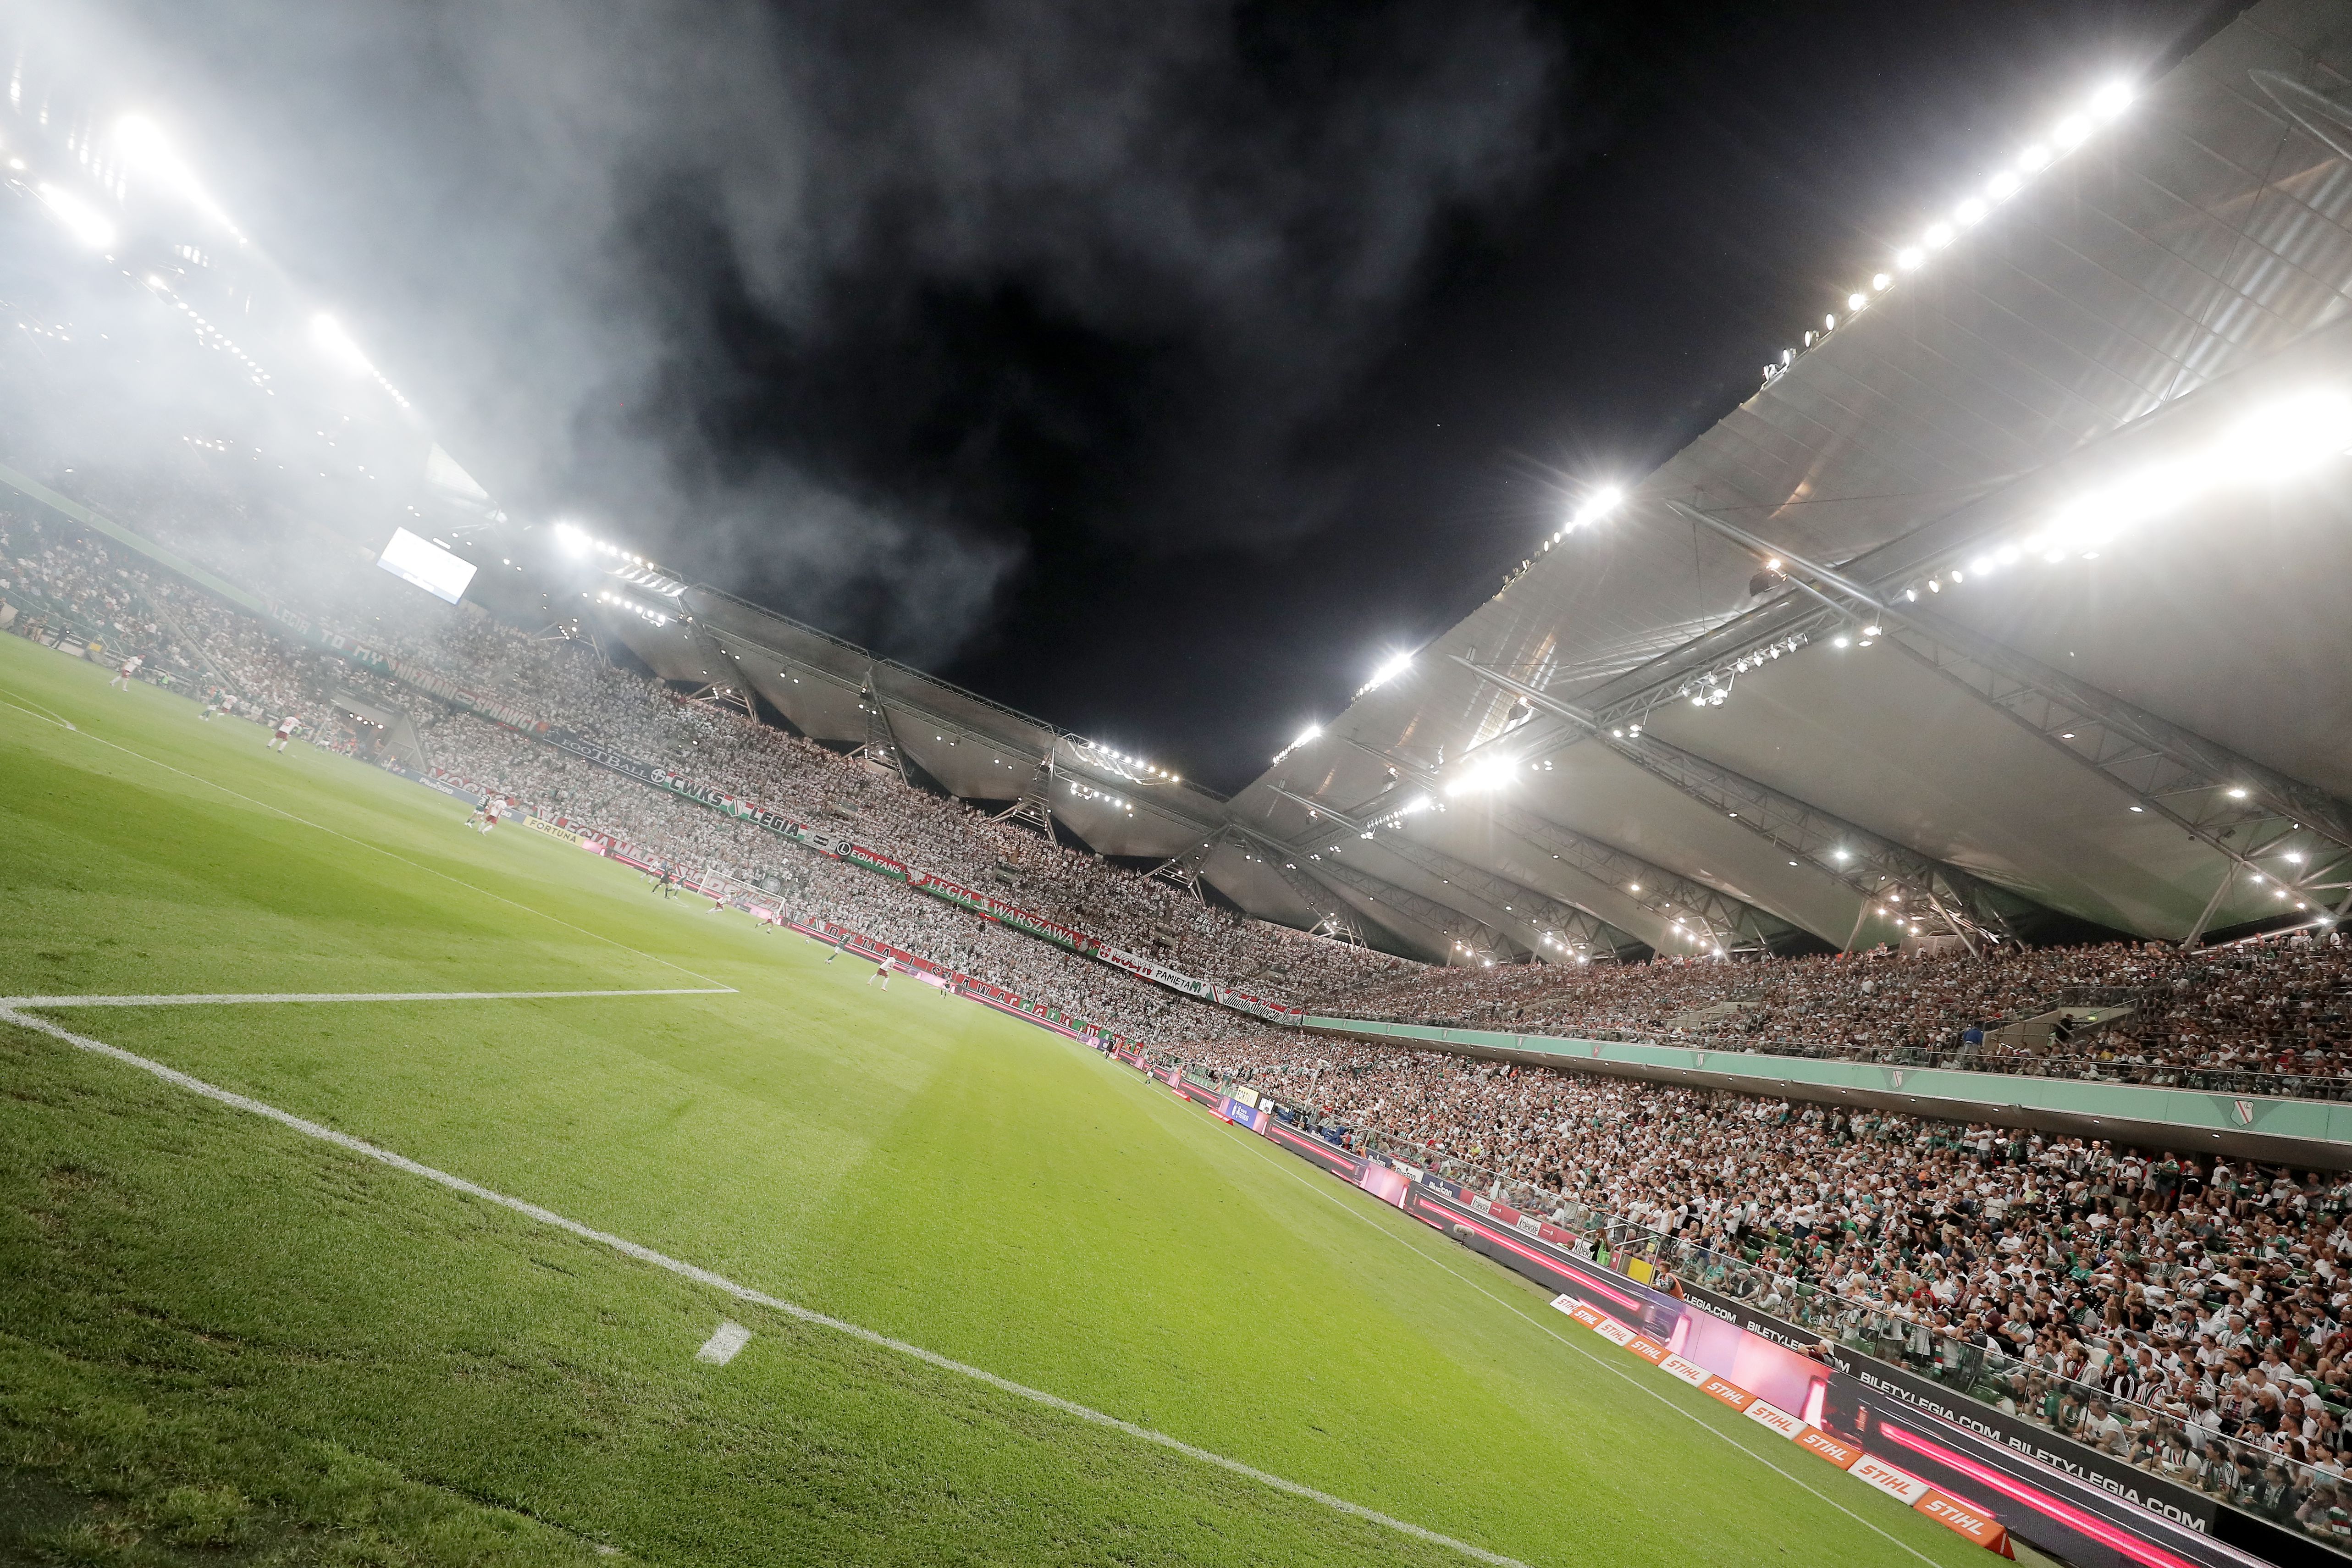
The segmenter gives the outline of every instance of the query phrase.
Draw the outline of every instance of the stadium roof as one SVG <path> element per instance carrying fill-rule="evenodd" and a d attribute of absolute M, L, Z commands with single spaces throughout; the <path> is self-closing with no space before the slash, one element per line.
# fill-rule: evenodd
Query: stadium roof
<path fill-rule="evenodd" d="M 2158 79 L 2038 128 L 1956 177 L 1953 216 L 1856 276 L 1753 396 L 1598 514 L 1563 531 L 1488 600 L 1231 800 L 1165 780 L 1041 722 L 738 601 L 688 588 L 683 625 L 616 624 L 665 676 L 742 682 L 816 736 L 891 751 L 958 795 L 1012 799 L 1053 759 L 1055 816 L 1105 853 L 1192 858 L 1243 908 L 1287 922 L 1367 925 L 1424 954 L 1696 953 L 1811 939 L 1840 947 L 1954 936 L 1976 945 L 2060 913 L 2163 940 L 2343 900 L 2352 845 L 2352 489 L 2340 455 L 2352 440 L 2352 4 L 2267 0 Z"/>

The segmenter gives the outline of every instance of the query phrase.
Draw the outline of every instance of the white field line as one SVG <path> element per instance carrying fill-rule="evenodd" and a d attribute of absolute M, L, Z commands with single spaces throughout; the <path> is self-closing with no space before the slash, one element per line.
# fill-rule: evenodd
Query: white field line
<path fill-rule="evenodd" d="M 283 1127 L 518 1214 L 738 1299 L 982 1384 L 1001 1392 L 1243 1477 L 1268 1488 L 1499 1568 L 1529 1568 L 1517 1560 L 1419 1526 L 1046 1392 L 1025 1385 L 855 1323 L 752 1289 L 708 1270 L 616 1236 L 593 1229 L 528 1201 L 505 1194 L 260 1101 L 215 1086 L 118 1047 L 71 1031 L 33 1014 L 0 1005 L 0 1020 L 54 1037 L 78 1048 L 138 1068 L 188 1092 L 275 1121 Z"/>
<path fill-rule="evenodd" d="M 723 1321 L 709 1339 L 697 1352 L 694 1359 L 698 1362 L 721 1366 L 728 1364 L 744 1347 L 752 1336 L 751 1331 L 731 1321 Z"/>
<path fill-rule="evenodd" d="M 1810 1493 L 1932 1568 L 1936 1568 L 1934 1560 L 1823 1492 L 1692 1410 L 1666 1397 L 1664 1393 L 1645 1384 L 1613 1361 L 1603 1358 L 1451 1266 L 1441 1258 L 1407 1240 L 1406 1247 L 1528 1322 L 1531 1326 Z M 1341 1209 L 1351 1217 L 1387 1236 L 1387 1226 L 1295 1169 L 1297 1162 L 1261 1137 L 1234 1131 L 1229 1126 L 1228 1132 L 1246 1140 L 1269 1165 Z"/>
<path fill-rule="evenodd" d="M 573 990 L 496 992 L 193 994 L 0 996 L 0 1009 L 90 1007 L 124 1007 L 307 1003 L 397 1003 L 657 996 L 735 994 L 735 987 L 712 987 L 614 990 Z"/>

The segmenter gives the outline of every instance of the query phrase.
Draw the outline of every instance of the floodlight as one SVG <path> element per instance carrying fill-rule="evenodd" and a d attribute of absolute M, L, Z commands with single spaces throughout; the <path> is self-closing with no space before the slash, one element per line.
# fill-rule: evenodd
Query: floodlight
<path fill-rule="evenodd" d="M 1872 285 L 1874 289 L 1882 291 L 1890 287 L 1894 278 L 1889 274 L 1881 272 L 1874 275 Z"/>
<path fill-rule="evenodd" d="M 1413 653 L 1407 651 L 1391 656 L 1377 668 L 1367 685 L 1366 690 L 1376 689 L 1411 668 L 1413 660 Z"/>
<path fill-rule="evenodd" d="M 241 240 L 245 238 L 218 205 L 162 131 L 151 119 L 134 112 L 115 122 L 113 141 L 131 164 L 154 182 L 169 189 Z"/>
<path fill-rule="evenodd" d="M 1982 220 L 1989 211 L 1987 205 L 1979 198 L 1971 197 L 1962 201 L 1955 210 L 1954 216 L 1958 223 L 1965 226 L 1972 226 Z"/>
<path fill-rule="evenodd" d="M 1847 300 L 1849 311 L 1857 311 L 1864 308 L 1866 301 L 1866 296 L 1857 292 L 1849 295 Z"/>
<path fill-rule="evenodd" d="M 1833 331 L 1836 324 L 1836 318 L 1834 314 L 1826 314 L 1824 318 L 1824 331 Z"/>
<path fill-rule="evenodd" d="M 1922 265 L 1926 258 L 1924 251 L 1916 247 L 1908 247 L 1897 253 L 1896 263 L 1901 270 L 1914 270 Z"/>
<path fill-rule="evenodd" d="M 2021 152 L 2018 162 L 2018 169 L 2026 174 L 2037 172 L 2050 163 L 2053 155 L 2048 147 L 2036 143 L 2028 146 Z"/>
<path fill-rule="evenodd" d="M 2080 115 L 2071 115 L 2061 121 L 2053 130 L 2053 138 L 2062 149 L 2070 150 L 2078 145 L 2089 136 L 2091 126 L 2087 119 Z"/>
<path fill-rule="evenodd" d="M 1837 648 L 1843 649 L 1851 646 L 1851 638 L 1842 635 L 1832 638 L 1832 646 Z"/>
<path fill-rule="evenodd" d="M 2134 95 L 2129 83 L 2118 80 L 2103 86 L 2090 100 L 2089 112 L 2102 120 L 2111 120 L 2120 115 L 2130 105 Z"/>
<path fill-rule="evenodd" d="M 2017 174 L 2011 171 L 2004 170 L 1992 176 L 1987 186 L 1987 195 L 1994 201 L 2005 200 L 2021 189 L 2022 182 Z"/>
<path fill-rule="evenodd" d="M 310 332 L 311 343 L 328 359 L 348 373 L 356 375 L 373 375 L 374 368 L 364 353 L 338 321 L 329 313 L 321 311 L 312 317 Z"/>
<path fill-rule="evenodd" d="M 1575 514 L 1570 526 L 1581 526 L 1608 515 L 1624 500 L 1623 490 L 1616 485 L 1605 485 L 1591 492 Z"/>
<path fill-rule="evenodd" d="M 2292 478 L 2352 447 L 2352 399 L 2332 389 L 2313 389 L 2271 404 L 2239 422 L 2225 434 L 2214 455 L 2218 465 L 2237 478 L 2268 481 Z"/>
<path fill-rule="evenodd" d="M 1954 231 L 1948 224 L 1938 222 L 1928 228 L 1923 237 L 1923 243 L 1927 249 L 1939 249 L 1948 245 L 1955 237 Z"/>
<path fill-rule="evenodd" d="M 1470 766 L 1444 786 L 1444 793 L 1452 796 L 1490 791 L 1510 781 L 1516 765 L 1507 759 L 1494 758 L 1481 761 Z"/>
<path fill-rule="evenodd" d="M 114 224 L 99 210 L 70 192 L 44 182 L 38 187 L 38 194 L 45 205 L 75 239 L 92 249 L 104 251 L 113 246 L 117 233 Z"/>
<path fill-rule="evenodd" d="M 1319 725 L 1310 725 L 1292 742 L 1293 748 L 1306 744 L 1318 738 L 1322 733 Z"/>

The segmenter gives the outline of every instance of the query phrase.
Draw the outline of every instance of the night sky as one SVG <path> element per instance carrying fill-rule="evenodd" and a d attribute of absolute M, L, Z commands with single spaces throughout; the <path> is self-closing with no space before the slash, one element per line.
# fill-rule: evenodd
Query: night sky
<path fill-rule="evenodd" d="M 2069 5 L 1979 0 L 1685 7 L 1458 1 L 1285 6 L 1188 4 L 764 5 L 684 0 L 626 8 L 237 2 L 189 8 L 129 2 L 148 89 L 170 107 L 231 206 L 302 284 L 332 300 L 455 453 L 520 517 L 576 517 L 678 569 L 1221 787 L 1237 788 L 1306 722 L 1335 713 L 1386 652 L 1416 645 L 1479 603 L 1588 485 L 1639 476 L 1750 394 L 1761 365 L 2056 110 L 2107 79 L 2154 76 L 2235 11 L 2188 0 Z"/>

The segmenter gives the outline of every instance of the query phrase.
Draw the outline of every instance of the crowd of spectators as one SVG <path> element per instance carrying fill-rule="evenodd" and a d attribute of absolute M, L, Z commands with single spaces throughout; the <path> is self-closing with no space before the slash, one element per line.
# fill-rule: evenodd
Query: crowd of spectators
<path fill-rule="evenodd" d="M 229 713 L 267 724 L 294 715 L 319 743 L 386 761 L 382 735 L 363 735 L 339 696 L 414 712 L 425 772 L 446 784 L 596 836 L 682 879 L 727 889 L 741 901 L 796 918 L 827 920 L 1124 1037 L 1181 1041 L 1255 1029 L 1246 1018 L 1009 930 L 1000 922 L 830 859 L 772 832 L 609 769 L 389 680 L 361 665 L 278 639 L 257 622 L 166 576 L 119 560 L 100 546 L 16 518 L 0 524 L 0 596 L 16 608 L 12 630 L 79 642 L 104 663 L 139 653 L 145 676 L 205 697 Z M 610 746 L 680 763 L 680 776 L 744 778 L 730 763 L 758 752 L 742 716 L 669 698 L 609 668 L 584 644 L 558 641 L 541 650 L 463 615 L 446 637 L 391 649 L 403 655 L 444 654 L 458 637 L 508 660 L 450 673 L 474 689 L 516 689 L 493 679 L 517 667 L 557 671 L 583 700 L 616 682 L 626 701 L 585 700 L 582 732 Z M 790 763 L 757 774 L 765 784 L 810 785 L 854 796 L 875 781 L 866 768 L 807 742 L 772 731 Z M 986 823 L 993 830 L 1056 852 L 1043 837 Z"/>
<path fill-rule="evenodd" d="M 1883 1356 L 1931 1371 L 1975 1394 L 2189 1486 L 2334 1532 L 2352 1441 L 2352 1179 L 1864 1110 L 1857 1111 L 1359 1045 L 1293 1033 L 1179 1050 L 1176 1058 L 1221 1080 L 1248 1083 L 1349 1143 L 1402 1163 L 1442 1170 L 1587 1237 L 1584 1250 L 1627 1237 L 1692 1280 Z"/>
<path fill-rule="evenodd" d="M 2352 952 L 2333 926 L 2189 951 L 2169 943 L 2114 943 L 2061 948 L 2000 947 L 1979 956 L 1958 950 L 1821 955 L 1788 959 L 1664 961 L 1644 965 L 1548 964 L 1433 969 L 1310 996 L 1309 1008 L 1359 1017 L 1587 1038 L 1673 1041 L 1746 1050 L 1871 1058 L 2166 1082 L 2188 1069 L 2339 1079 L 2352 1077 Z"/>
<path fill-rule="evenodd" d="M 1355 1146 L 1452 1173 L 1612 1247 L 1630 1234 L 1695 1281 L 1965 1382 L 1969 1390 L 2182 1482 L 2327 1531 L 2352 1516 L 2343 1475 L 2352 1355 L 2352 1181 L 1996 1129 L 1477 1062 L 1278 1030 L 1124 973 L 297 643 L 135 560 L 28 520 L 0 518 L 0 590 L 18 631 L 148 659 L 147 673 L 265 721 L 293 713 L 336 742 L 363 752 L 369 740 L 332 720 L 340 692 L 412 714 L 425 771 L 455 788 L 504 798 L 757 906 L 836 923 L 1268 1092 Z M 391 651 L 603 745 L 813 823 L 1199 974 L 1352 1014 L 1538 1033 L 1624 1034 L 1759 1047 L 2189 1059 L 2308 1074 L 2345 1072 L 2347 951 L 2332 932 L 2196 952 L 2136 944 L 1948 956 L 1887 954 L 1756 962 L 1433 968 L 1265 925 L 716 704 L 682 699 L 564 636 L 533 637 L 459 608 L 366 633 Z"/>
<path fill-rule="evenodd" d="M 2352 951 L 2331 934 L 2186 951 L 2165 943 L 1699 961 L 1434 967 L 1250 919 L 1078 847 L 914 786 L 896 774 L 721 704 L 694 701 L 603 657 L 591 641 L 505 626 L 475 606 L 434 604 L 371 571 L 320 572 L 314 562 L 277 592 L 306 592 L 349 617 L 362 638 L 469 689 L 665 770 L 821 826 L 1192 975 L 1327 1014 L 1584 1037 L 1670 1040 L 1727 1047 L 2176 1082 L 2189 1069 L 2352 1080 Z M 192 685 L 220 684 L 254 716 L 302 710 L 313 728 L 341 742 L 368 740 L 337 720 L 329 692 L 356 693 L 415 715 L 430 760 L 473 780 L 653 845 L 658 819 L 667 858 L 681 864 L 736 865 L 775 852 L 760 833 L 297 644 L 142 563 L 67 531 L 14 520 L 26 548 L 0 547 L 19 599 L 87 637 L 148 655 L 151 670 Z M 285 553 L 258 551 L 228 563 L 251 574 L 286 571 Z"/>

